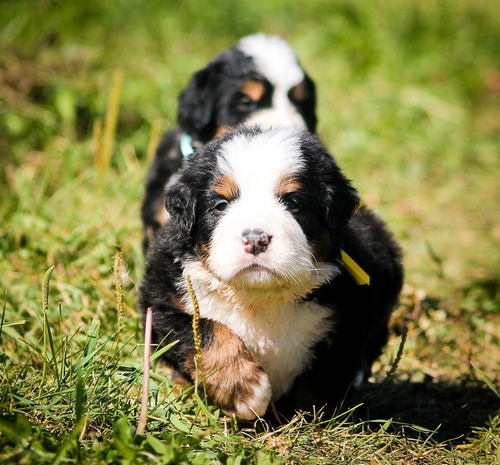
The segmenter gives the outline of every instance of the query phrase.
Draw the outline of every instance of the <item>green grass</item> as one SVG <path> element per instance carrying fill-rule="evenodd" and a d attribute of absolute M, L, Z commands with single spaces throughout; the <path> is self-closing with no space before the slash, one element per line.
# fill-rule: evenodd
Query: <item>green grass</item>
<path fill-rule="evenodd" d="M 0 463 L 86 463 L 371 464 L 491 464 L 500 461 L 499 371 L 500 295 L 499 157 L 500 143 L 500 8 L 490 1 L 364 2 L 360 1 L 214 2 L 209 5 L 200 1 L 2 2 L 0 21 Z M 386 219 L 405 250 L 406 282 L 402 300 L 391 323 L 391 338 L 371 381 L 347 410 L 328 422 L 319 415 L 312 421 L 300 415 L 282 428 L 226 422 L 215 408 L 205 405 L 193 391 L 179 392 L 167 380 L 166 368 L 154 364 L 146 434 L 134 436 L 139 414 L 142 377 L 142 336 L 136 300 L 143 267 L 139 212 L 149 147 L 157 129 L 174 125 L 176 97 L 192 73 L 243 35 L 262 30 L 288 39 L 319 88 L 319 133 L 366 201 Z M 387 377 L 401 347 L 401 334 L 407 334 L 403 354 L 394 373 Z M 107 126 L 112 144 L 109 162 L 101 143 Z M 109 105 L 113 93 L 117 96 L 116 131 Z M 102 132 L 98 151 L 95 136 L 100 121 Z M 49 284 L 46 272 L 54 265 Z"/>

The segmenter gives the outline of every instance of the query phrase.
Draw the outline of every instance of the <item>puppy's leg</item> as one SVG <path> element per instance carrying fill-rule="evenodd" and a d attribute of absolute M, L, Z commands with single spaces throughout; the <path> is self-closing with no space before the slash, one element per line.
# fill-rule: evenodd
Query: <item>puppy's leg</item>
<path fill-rule="evenodd" d="M 222 324 L 213 321 L 213 335 L 208 343 L 202 344 L 202 363 L 207 393 L 214 403 L 222 409 L 227 415 L 234 415 L 239 418 L 249 420 L 265 414 L 271 398 L 271 386 L 267 375 L 261 365 L 240 339 L 232 331 Z M 185 362 L 185 366 L 192 379 L 196 379 L 195 351 L 191 351 Z"/>

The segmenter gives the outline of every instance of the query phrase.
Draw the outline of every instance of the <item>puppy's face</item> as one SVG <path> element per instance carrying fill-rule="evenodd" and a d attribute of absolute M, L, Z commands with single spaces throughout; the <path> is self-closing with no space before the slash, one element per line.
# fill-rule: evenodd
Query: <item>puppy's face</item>
<path fill-rule="evenodd" d="M 172 217 L 191 238 L 199 261 L 209 273 L 235 289 L 256 294 L 279 295 L 284 299 L 295 299 L 301 297 L 330 279 L 336 273 L 340 244 L 340 233 L 358 202 L 357 194 L 341 173 L 331 157 L 313 136 L 287 129 L 264 131 L 253 129 L 242 129 L 217 139 L 191 157 L 178 182 L 167 192 L 166 205 Z"/>
<path fill-rule="evenodd" d="M 226 129 L 242 123 L 256 124 L 267 127 L 289 126 L 314 132 L 316 127 L 315 102 L 316 101 L 314 84 L 299 64 L 294 52 L 284 41 L 277 37 L 268 37 L 262 34 L 245 37 L 235 46 L 221 53 L 204 68 L 195 74 L 179 99 L 178 120 L 181 127 L 202 142 L 206 142 Z"/>
<path fill-rule="evenodd" d="M 276 37 L 268 37 L 260 34 L 243 38 L 237 48 L 246 56 L 251 58 L 256 73 L 260 80 L 252 81 L 246 81 L 240 89 L 242 94 L 249 97 L 251 110 L 245 119 L 245 123 L 269 128 L 274 127 L 286 126 L 301 129 L 307 129 L 311 132 L 315 131 L 316 120 L 315 113 L 315 89 L 314 84 L 299 64 L 294 52 L 285 42 Z"/>

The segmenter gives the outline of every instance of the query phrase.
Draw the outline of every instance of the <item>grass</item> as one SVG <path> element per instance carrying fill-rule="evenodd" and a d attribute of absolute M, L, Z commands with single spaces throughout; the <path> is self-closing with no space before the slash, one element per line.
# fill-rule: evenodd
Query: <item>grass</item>
<path fill-rule="evenodd" d="M 4 2 L 0 11 L 0 361 L 0 462 L 5 463 L 220 463 L 229 464 L 320 463 L 490 464 L 499 462 L 500 421 L 498 392 L 500 313 L 499 143 L 500 137 L 500 9 L 487 0 L 364 3 L 360 1 L 214 2 L 209 9 L 200 2 L 161 1 L 69 2 Z M 406 287 L 391 324 L 391 338 L 369 385 L 334 419 L 298 417 L 280 428 L 227 422 L 214 407 L 206 406 L 193 391 L 180 392 L 167 382 L 165 368 L 154 363 L 150 386 L 150 410 L 145 434 L 135 435 L 140 409 L 142 374 L 142 336 L 136 300 L 143 267 L 139 210 L 145 173 L 159 131 L 174 125 L 176 96 L 194 71 L 240 36 L 260 30 L 284 36 L 294 47 L 319 89 L 319 133 L 368 203 L 382 214 L 405 249 Z M 403 333 L 407 338 L 399 360 Z"/>

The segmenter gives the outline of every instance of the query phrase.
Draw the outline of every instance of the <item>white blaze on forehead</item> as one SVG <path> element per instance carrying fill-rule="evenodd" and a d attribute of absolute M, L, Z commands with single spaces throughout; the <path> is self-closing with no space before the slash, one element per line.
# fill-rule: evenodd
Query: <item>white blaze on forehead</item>
<path fill-rule="evenodd" d="M 251 192 L 258 193 L 258 197 L 275 193 L 276 186 L 282 176 L 299 173 L 304 168 L 304 161 L 301 154 L 300 145 L 300 133 L 294 130 L 286 128 L 279 128 L 259 134 L 249 135 L 237 135 L 225 144 L 222 150 L 223 156 L 218 158 L 218 163 L 220 171 L 234 180 L 242 196 Z"/>
<path fill-rule="evenodd" d="M 293 87 L 304 81 L 305 75 L 292 48 L 279 37 L 269 37 L 263 34 L 258 34 L 243 38 L 239 43 L 238 48 L 246 55 L 252 58 L 257 71 L 269 81 L 274 88 L 272 100 L 272 106 L 253 113 L 246 122 L 251 125 L 258 124 L 267 128 L 283 126 L 288 126 L 306 130 L 307 126 L 303 117 L 291 102 L 288 94 Z"/>
<path fill-rule="evenodd" d="M 280 196 L 288 187 L 293 191 L 299 187 L 300 180 L 293 179 L 305 169 L 305 159 L 300 147 L 301 133 L 290 128 L 278 128 L 261 133 L 237 133 L 222 145 L 217 162 L 221 178 L 233 185 L 238 193 L 218 220 L 210 240 L 207 264 L 212 273 L 223 281 L 238 289 L 251 289 L 250 299 L 261 300 L 260 294 L 270 294 L 271 298 L 296 300 L 297 296 L 303 296 L 332 277 L 335 267 L 328 263 L 318 263 L 314 257 L 312 246 L 298 221 L 286 208 Z M 268 236 L 268 244 L 264 252 L 255 254 L 246 252 L 241 238 L 244 230 L 260 230 Z"/>
<path fill-rule="evenodd" d="M 218 221 L 210 242 L 210 252 L 207 262 L 212 272 L 222 280 L 236 286 L 250 287 L 257 299 L 256 287 L 266 293 L 272 288 L 276 293 L 285 292 L 288 298 L 295 299 L 297 295 L 304 295 L 330 277 L 332 271 L 315 262 L 311 246 L 301 226 L 286 208 L 278 196 L 285 183 L 303 170 L 305 163 L 300 147 L 300 132 L 287 128 L 280 128 L 261 133 L 236 134 L 221 147 L 218 159 L 218 170 L 221 176 L 229 178 L 236 187 L 238 194 Z M 271 238 L 265 252 L 254 255 L 246 252 L 242 245 L 243 230 L 259 229 Z M 255 269 L 263 266 L 267 271 Z"/>
<path fill-rule="evenodd" d="M 239 43 L 238 48 L 245 54 L 253 58 L 258 70 L 275 86 L 281 86 L 288 89 L 300 83 L 305 78 L 304 73 L 298 63 L 297 58 L 292 48 L 283 40 L 279 37 L 269 37 L 263 34 L 257 34 L 243 38 Z"/>

